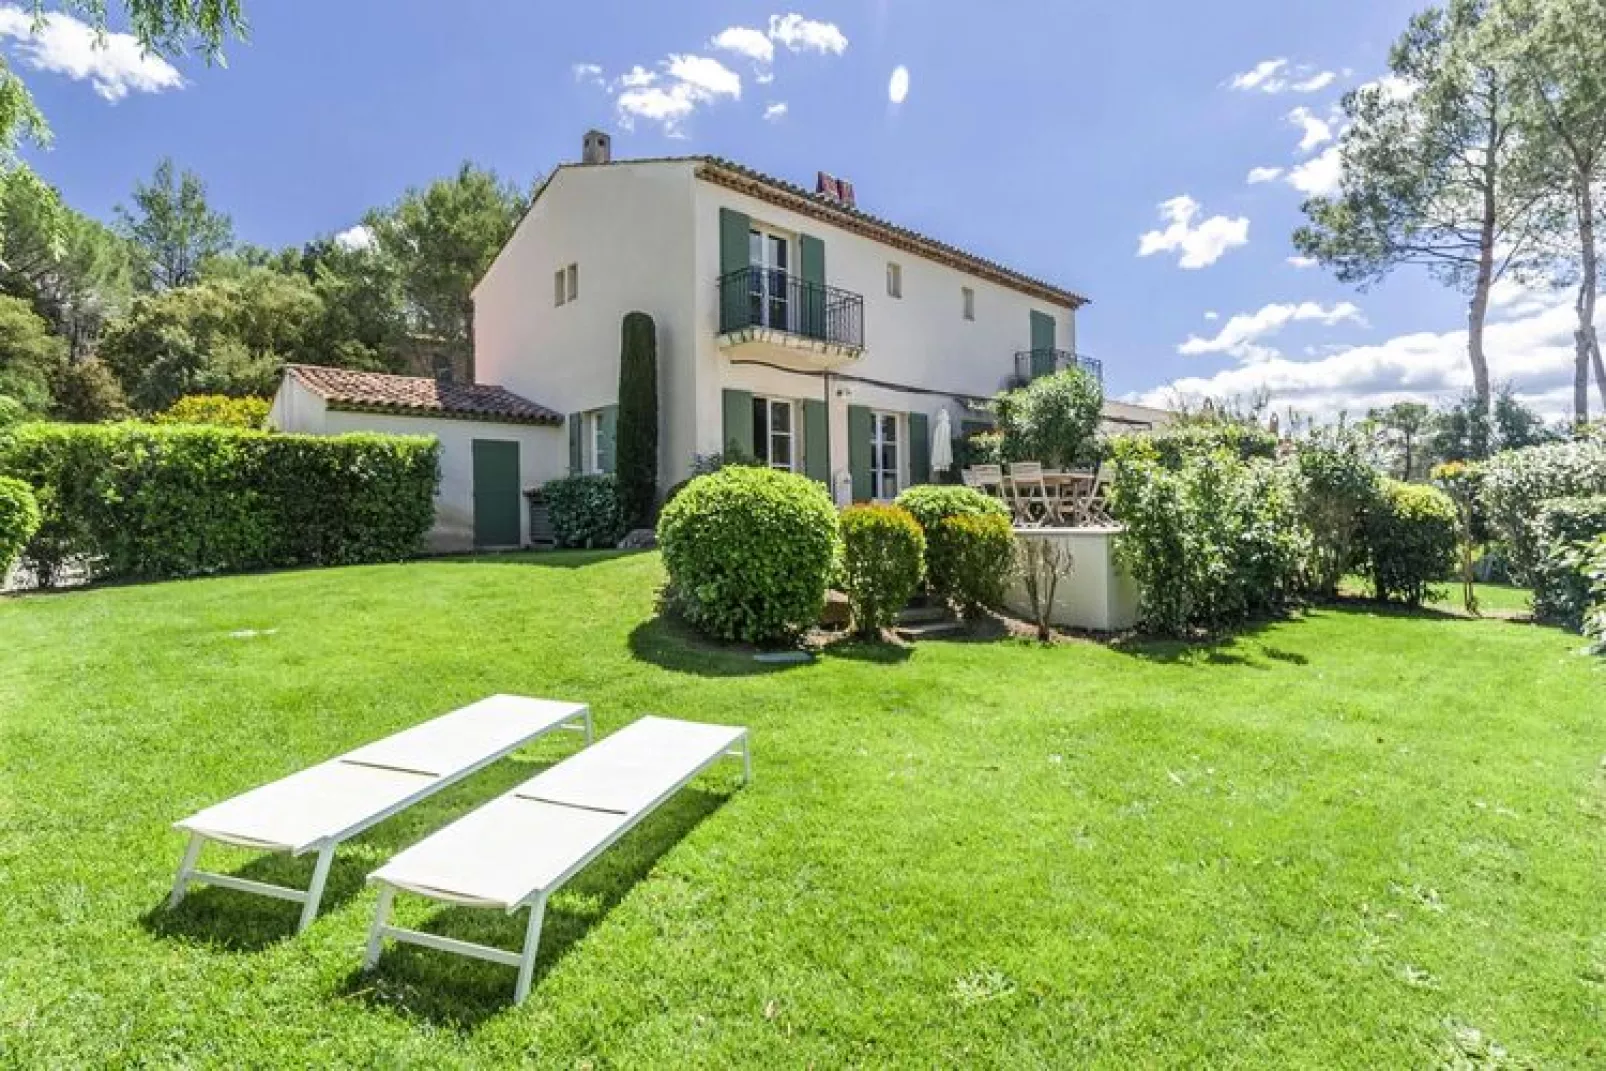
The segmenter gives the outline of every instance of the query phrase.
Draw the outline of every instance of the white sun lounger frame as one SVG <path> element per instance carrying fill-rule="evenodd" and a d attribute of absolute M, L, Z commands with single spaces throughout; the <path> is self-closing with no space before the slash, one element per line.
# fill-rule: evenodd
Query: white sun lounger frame
<path fill-rule="evenodd" d="M 742 785 L 751 781 L 751 746 L 747 728 L 710 726 L 705 723 L 680 723 L 705 728 L 728 728 L 735 734 L 717 751 L 684 772 L 675 782 L 642 806 L 620 813 L 624 821 L 596 841 L 559 875 L 503 908 L 510 915 L 527 906 L 530 910 L 522 949 L 517 952 L 388 924 L 396 892 L 403 891 L 459 906 L 490 908 L 503 906 L 444 891 L 391 884 L 383 875 L 384 867 L 369 876 L 369 882 L 381 885 L 376 913 L 368 938 L 362 969 L 370 970 L 378 964 L 384 938 L 517 968 L 518 972 L 514 997 L 515 1005 L 523 1003 L 530 990 L 547 900 L 549 896 L 704 771 L 726 757 L 742 760 Z M 584 750 L 545 772 L 558 773 L 566 763 L 586 757 Z M 498 798 L 518 796 L 542 774 Z M 644 722 L 673 720 L 648 717 L 620 730 L 621 735 Z M 449 825 L 432 836 L 449 836 L 454 828 Z"/>
<path fill-rule="evenodd" d="M 191 883 L 199 883 L 303 904 L 296 932 L 303 932 L 315 919 L 337 846 L 418 802 L 456 784 L 521 747 L 557 730 L 583 733 L 588 746 L 594 739 L 592 715 L 588 704 L 561 703 L 568 711 L 555 713 L 550 722 L 478 756 L 474 761 L 435 776 L 413 793 L 374 810 L 355 821 L 328 832 L 309 843 L 293 845 L 263 841 L 217 829 L 190 826 L 204 811 L 174 825 L 190 835 L 168 902 L 170 910 L 182 901 Z M 199 869 L 197 865 L 203 846 L 209 841 L 297 857 L 316 850 L 317 858 L 309 887 L 304 890 Z M 412 731 L 487 703 L 527 701 L 525 697 L 498 695 L 419 724 L 319 765 L 347 764 L 350 757 Z M 272 782 L 251 791 L 272 787 Z M 536 701 L 557 705 L 553 700 Z"/>

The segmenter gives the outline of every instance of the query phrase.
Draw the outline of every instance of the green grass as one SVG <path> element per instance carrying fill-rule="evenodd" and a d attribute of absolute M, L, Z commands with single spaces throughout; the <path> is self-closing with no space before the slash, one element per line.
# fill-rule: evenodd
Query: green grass
<path fill-rule="evenodd" d="M 1580 1067 L 1606 1064 L 1606 699 L 1602 664 L 1576 655 L 1577 638 L 1529 625 L 1343 606 L 1207 647 L 927 643 L 911 651 L 853 646 L 806 666 L 772 667 L 691 642 L 651 618 L 658 558 L 553 555 L 215 579 L 0 601 L 0 1059 L 11 1066 L 231 1065 L 878 1066 L 1422 1067 L 1502 1049 L 1515 1061 Z M 323 917 L 297 938 L 294 905 L 201 888 L 174 913 L 161 909 L 182 844 L 169 823 L 201 806 L 496 690 L 587 700 L 605 733 L 648 711 L 752 727 L 756 780 L 738 789 L 734 770 L 710 773 L 553 899 L 531 1001 L 511 1008 L 512 970 L 418 949 L 388 950 L 373 976 L 356 971 L 375 897 L 362 878 L 391 853 L 574 749 L 567 737 L 520 754 L 347 846 L 336 865 Z M 400 923 L 517 947 L 523 920 L 401 899 Z M 217 856 L 208 862 L 272 880 L 305 880 L 311 861 Z"/>

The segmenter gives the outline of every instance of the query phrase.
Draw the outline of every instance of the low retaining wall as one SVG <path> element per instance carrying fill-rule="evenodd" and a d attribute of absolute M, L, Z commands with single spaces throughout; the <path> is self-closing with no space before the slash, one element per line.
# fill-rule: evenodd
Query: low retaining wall
<path fill-rule="evenodd" d="M 1017 541 L 1046 540 L 1059 545 L 1072 556 L 1073 568 L 1070 574 L 1060 579 L 1050 620 L 1054 626 L 1094 631 L 1120 631 L 1136 626 L 1138 609 L 1138 589 L 1135 581 L 1120 570 L 1115 561 L 1115 545 L 1123 530 L 1118 527 L 1092 528 L 1016 528 Z M 1022 582 L 1016 578 L 1006 595 L 1005 606 L 1016 615 L 1027 620 L 1032 617 L 1031 603 Z"/>

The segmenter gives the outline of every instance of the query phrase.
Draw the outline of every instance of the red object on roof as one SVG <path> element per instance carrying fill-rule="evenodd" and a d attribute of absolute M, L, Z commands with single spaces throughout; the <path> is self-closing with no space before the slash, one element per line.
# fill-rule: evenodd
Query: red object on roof
<path fill-rule="evenodd" d="M 440 382 L 433 378 L 394 375 L 315 365 L 289 364 L 284 373 L 323 399 L 334 410 L 384 412 L 402 415 L 435 415 L 464 419 L 543 425 L 562 425 L 563 415 L 495 385 Z"/>
<path fill-rule="evenodd" d="M 842 200 L 838 181 L 833 175 L 819 170 L 817 176 L 816 193 L 827 197 L 833 200 Z"/>

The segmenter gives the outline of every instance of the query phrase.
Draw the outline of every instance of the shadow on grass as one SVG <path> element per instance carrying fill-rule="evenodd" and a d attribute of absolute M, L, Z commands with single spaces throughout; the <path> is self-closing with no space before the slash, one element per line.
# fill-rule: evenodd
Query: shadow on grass
<path fill-rule="evenodd" d="M 656 863 L 696 826 L 719 809 L 731 796 L 692 787 L 678 794 L 565 885 L 547 903 L 529 1000 L 540 1000 L 540 983 L 636 886 L 649 879 Z M 438 1026 L 466 1031 L 511 1008 L 516 969 L 411 945 L 388 942 L 373 972 L 357 969 L 347 976 L 341 991 L 347 997 Z M 418 929 L 431 933 L 517 952 L 522 946 L 528 917 L 526 909 L 513 913 L 453 906 L 440 908 Z M 412 898 L 403 892 L 396 901 L 400 907 Z"/>
<path fill-rule="evenodd" d="M 636 626 L 629 635 L 628 645 L 633 657 L 665 669 L 707 677 L 741 677 L 777 673 L 809 664 L 812 659 L 789 662 L 758 662 L 754 657 L 761 650 L 746 645 L 722 644 L 704 638 L 682 622 L 662 613 Z"/>
<path fill-rule="evenodd" d="M 855 639 L 842 639 L 824 648 L 823 656 L 827 658 L 887 665 L 900 664 L 909 660 L 913 653 L 911 646 L 901 644 Z"/>
<path fill-rule="evenodd" d="M 1265 631 L 1287 619 L 1268 619 L 1253 622 L 1232 633 L 1194 639 L 1168 639 L 1133 634 L 1120 637 L 1109 644 L 1112 651 L 1154 663 L 1208 667 L 1235 666 L 1267 670 L 1272 662 L 1298 666 L 1309 665 L 1307 655 L 1273 646 L 1261 638 Z"/>
<path fill-rule="evenodd" d="M 448 555 L 425 559 L 429 561 L 462 564 L 504 565 L 564 569 L 578 569 L 622 558 L 635 556 L 646 552 L 630 550 L 596 549 L 592 550 L 551 550 L 537 551 L 525 550 Z"/>
<path fill-rule="evenodd" d="M 513 759 L 497 763 L 442 793 L 420 802 L 337 847 L 318 912 L 320 919 L 361 893 L 368 874 L 404 848 L 552 765 L 551 761 L 532 762 Z M 165 897 L 139 917 L 141 926 L 157 937 L 193 943 L 228 952 L 258 952 L 295 936 L 302 904 L 201 884 L 196 880 L 178 906 L 169 910 Z M 225 854 L 238 856 L 238 850 L 208 842 L 199 862 L 201 869 L 304 891 L 310 883 L 317 853 L 294 858 L 284 854 L 256 856 L 242 866 L 229 867 Z M 171 863 L 176 874 L 178 853 Z"/>

